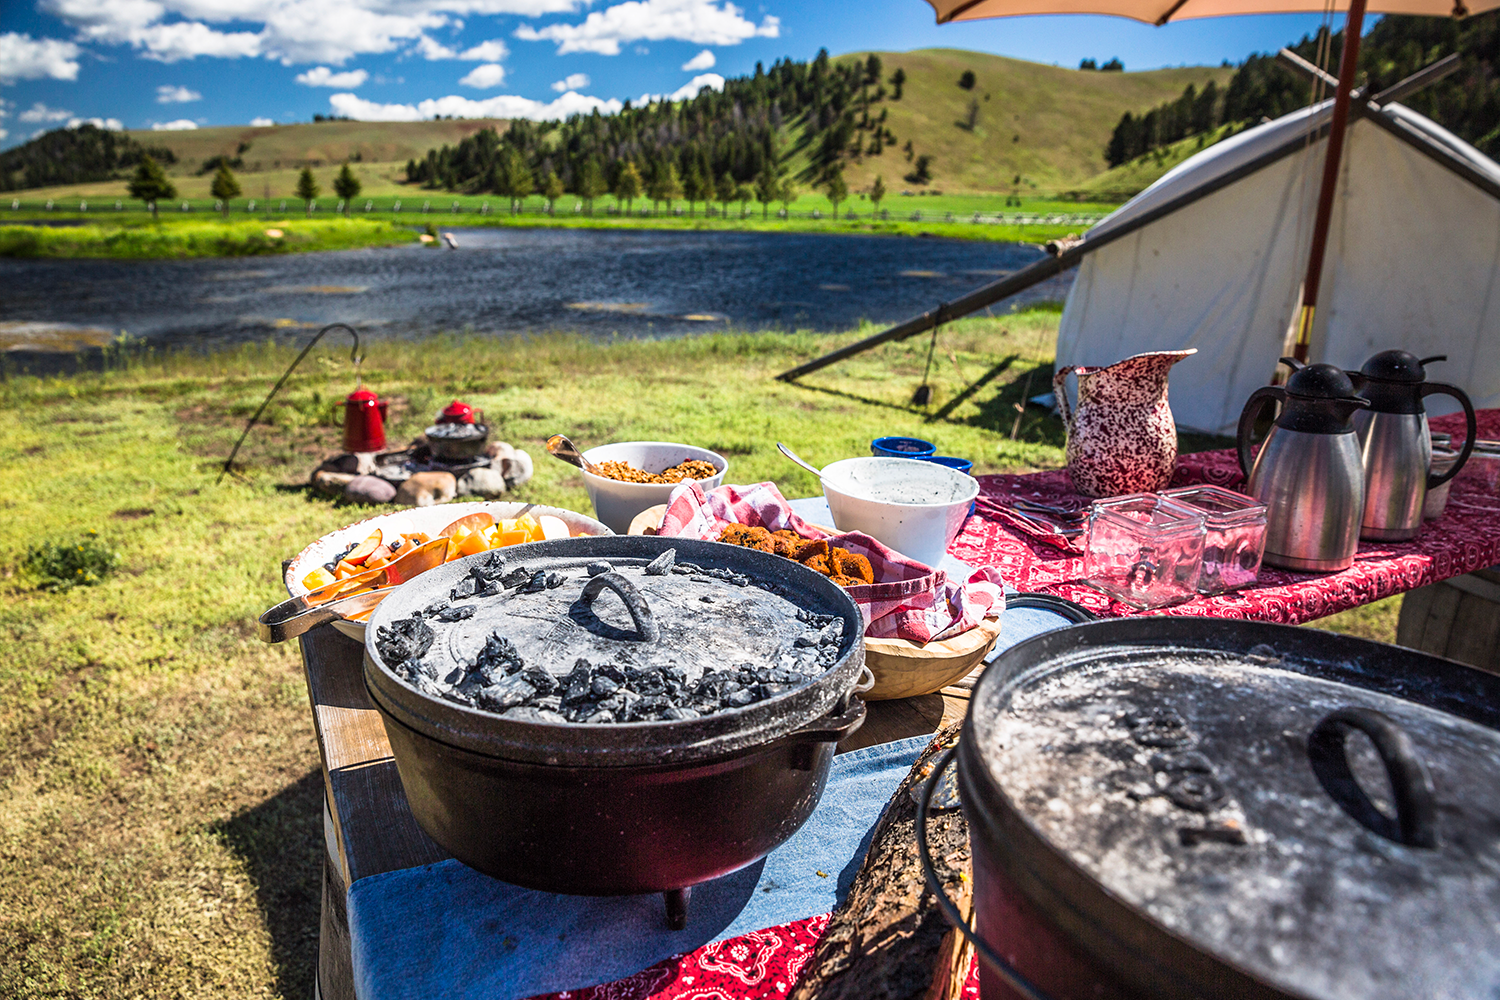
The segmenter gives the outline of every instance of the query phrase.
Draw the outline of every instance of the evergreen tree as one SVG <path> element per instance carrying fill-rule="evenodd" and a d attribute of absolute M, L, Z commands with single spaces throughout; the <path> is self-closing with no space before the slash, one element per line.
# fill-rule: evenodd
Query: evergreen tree
<path fill-rule="evenodd" d="M 843 171 L 840 167 L 829 172 L 824 179 L 825 192 L 826 196 L 833 206 L 833 218 L 838 219 L 838 205 L 847 198 L 848 192 L 847 184 L 843 176 Z"/>
<path fill-rule="evenodd" d="M 335 192 L 344 202 L 344 214 L 348 215 L 352 201 L 359 195 L 362 189 L 362 185 L 346 161 L 335 179 L 333 185 Z"/>
<path fill-rule="evenodd" d="M 229 201 L 234 198 L 239 197 L 241 193 L 241 187 L 226 163 L 221 162 L 216 173 L 211 185 L 211 194 L 221 202 L 223 216 L 227 219 L 229 210 Z"/>
<path fill-rule="evenodd" d="M 875 213 L 878 214 L 880 203 L 888 193 L 882 177 L 877 175 L 872 185 L 869 195 Z"/>
<path fill-rule="evenodd" d="M 704 201 L 706 205 L 709 198 L 706 181 L 696 166 L 687 171 L 683 184 L 683 191 L 685 199 L 689 202 L 689 218 L 694 217 L 694 206 L 697 201 Z"/>
<path fill-rule="evenodd" d="M 972 91 L 976 85 L 977 81 L 975 73 L 971 70 L 965 70 L 961 75 L 957 84 L 960 88 L 968 91 Z"/>
<path fill-rule="evenodd" d="M 154 159 L 149 156 L 143 156 L 139 162 L 136 172 L 128 186 L 130 196 L 148 203 L 155 220 L 159 217 L 157 203 L 160 199 L 172 199 L 177 197 L 177 190 Z"/>
<path fill-rule="evenodd" d="M 666 203 L 667 213 L 671 213 L 673 200 L 682 196 L 683 186 L 678 174 L 676 165 L 669 161 L 662 172 L 659 190 L 660 196 Z"/>
<path fill-rule="evenodd" d="M 898 67 L 890 79 L 893 89 L 891 96 L 893 100 L 901 100 L 904 85 L 906 81 L 906 75 L 903 68 Z"/>
<path fill-rule="evenodd" d="M 777 199 L 780 185 L 778 175 L 768 167 L 756 177 L 755 190 L 756 200 L 761 203 L 763 211 L 763 220 L 768 218 L 768 205 Z"/>
<path fill-rule="evenodd" d="M 310 167 L 304 167 L 299 176 L 295 189 L 296 195 L 305 202 L 305 214 L 310 215 L 316 199 L 321 190 L 312 173 Z"/>
<path fill-rule="evenodd" d="M 627 161 L 621 170 L 614 191 L 617 201 L 622 200 L 626 203 L 626 215 L 631 213 L 634 199 L 642 194 L 643 183 L 641 175 L 634 162 Z"/>
<path fill-rule="evenodd" d="M 875 85 L 879 83 L 883 70 L 882 62 L 878 56 L 872 53 L 867 58 L 864 65 L 865 77 L 865 82 L 869 85 Z"/>
<path fill-rule="evenodd" d="M 780 183 L 776 198 L 782 205 L 784 211 L 789 214 L 790 205 L 796 201 L 799 196 L 799 191 L 794 181 L 789 177 L 783 179 Z"/>
<path fill-rule="evenodd" d="M 598 161 L 591 157 L 585 161 L 577 173 L 576 192 L 585 202 L 587 214 L 592 215 L 593 201 L 607 190 L 603 173 Z"/>
<path fill-rule="evenodd" d="M 726 219 L 728 215 L 727 205 L 736 198 L 737 186 L 733 176 L 726 170 L 719 178 L 715 186 L 715 199 L 721 203 L 721 210 L 723 215 Z"/>
<path fill-rule="evenodd" d="M 564 185 L 555 172 L 549 169 L 543 179 L 542 188 L 542 193 L 547 200 L 549 214 L 555 214 L 555 201 L 565 193 Z"/>

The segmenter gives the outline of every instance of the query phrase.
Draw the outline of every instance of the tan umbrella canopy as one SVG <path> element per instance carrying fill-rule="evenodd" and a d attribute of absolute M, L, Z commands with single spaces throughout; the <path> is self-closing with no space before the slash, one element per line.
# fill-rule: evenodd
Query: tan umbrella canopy
<path fill-rule="evenodd" d="M 1119 16 L 1157 25 L 1186 19 L 1264 13 L 1325 13 L 1327 6 L 1319 0 L 927 0 L 935 11 L 938 23 L 1005 16 L 1052 14 L 1098 14 Z M 1364 8 L 1373 13 L 1444 16 L 1461 16 L 1478 13 L 1500 6 L 1499 0 L 1383 0 L 1373 0 Z M 1334 12 L 1350 11 L 1351 0 L 1339 0 L 1331 6 Z"/>
<path fill-rule="evenodd" d="M 1379 13 L 1462 17 L 1500 7 L 1500 0 L 1334 0 L 1331 7 L 1322 0 L 926 0 L 935 10 L 938 23 L 1006 16 L 1050 14 L 1100 14 L 1120 16 L 1161 26 L 1171 20 L 1264 13 L 1324 13 L 1343 10 L 1346 15 L 1343 49 L 1316 216 L 1314 224 L 1294 352 L 1298 360 L 1306 360 L 1320 283 L 1358 56 L 1363 17 L 1367 10 Z"/>

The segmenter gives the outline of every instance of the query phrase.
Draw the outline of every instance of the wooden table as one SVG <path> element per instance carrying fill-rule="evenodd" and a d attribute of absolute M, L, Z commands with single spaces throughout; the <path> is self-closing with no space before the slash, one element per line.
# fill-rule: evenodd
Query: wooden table
<path fill-rule="evenodd" d="M 351 1000 L 355 997 L 346 901 L 349 885 L 366 876 L 429 864 L 451 857 L 418 827 L 405 797 L 382 721 L 365 688 L 362 673 L 363 645 L 324 625 L 299 639 L 325 782 L 325 857 L 317 983 L 318 995 L 325 1000 Z M 967 709 L 969 692 L 962 688 L 946 688 L 942 693 L 897 701 L 871 702 L 866 723 L 839 746 L 840 752 L 937 731 L 942 724 L 962 717 Z"/>

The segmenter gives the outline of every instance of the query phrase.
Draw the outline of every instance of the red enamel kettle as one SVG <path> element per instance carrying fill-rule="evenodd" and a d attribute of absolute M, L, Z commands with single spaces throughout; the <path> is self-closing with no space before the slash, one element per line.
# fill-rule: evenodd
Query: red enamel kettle
<path fill-rule="evenodd" d="M 357 453 L 374 453 L 382 450 L 386 447 L 385 426 L 388 403 L 382 400 L 373 392 L 361 386 L 347 397 L 344 403 L 343 445 L 346 452 Z"/>

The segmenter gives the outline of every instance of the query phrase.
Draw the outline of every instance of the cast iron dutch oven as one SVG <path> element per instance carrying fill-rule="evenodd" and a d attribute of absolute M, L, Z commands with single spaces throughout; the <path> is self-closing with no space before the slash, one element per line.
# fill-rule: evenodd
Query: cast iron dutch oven
<path fill-rule="evenodd" d="M 1500 986 L 1500 677 L 1405 649 L 1314 630 L 1249 622 L 1156 617 L 1092 623 L 1037 636 L 1005 651 L 978 680 L 957 751 L 959 792 L 973 846 L 975 911 L 985 1000 L 1023 996 L 1060 1000 L 1144 998 L 1495 998 Z"/>
<path fill-rule="evenodd" d="M 404 789 L 418 823 L 433 839 L 469 866 L 505 881 L 540 890 L 591 896 L 666 891 L 669 923 L 682 926 L 689 887 L 752 864 L 792 835 L 810 816 L 824 789 L 836 743 L 861 725 L 866 709 L 852 694 L 863 667 L 862 617 L 848 593 L 828 579 L 786 558 L 713 542 L 643 536 L 606 536 L 533 543 L 469 557 L 435 568 L 403 585 L 379 606 L 367 627 L 365 680 L 384 721 Z M 566 674 L 578 663 L 634 669 L 681 663 L 686 670 L 805 669 L 811 679 L 756 690 L 761 701 L 677 721 L 564 722 L 556 698 L 543 707 L 459 704 L 442 696 L 436 684 L 452 669 L 512 652 L 531 668 L 547 669 L 567 692 Z M 419 614 L 432 635 L 419 672 L 394 657 L 391 629 Z M 677 572 L 659 570 L 671 549 Z"/>

